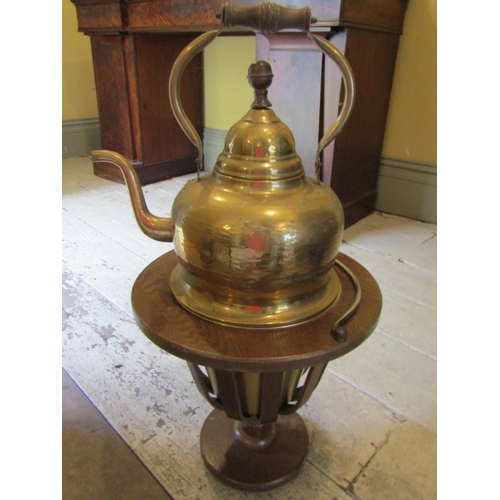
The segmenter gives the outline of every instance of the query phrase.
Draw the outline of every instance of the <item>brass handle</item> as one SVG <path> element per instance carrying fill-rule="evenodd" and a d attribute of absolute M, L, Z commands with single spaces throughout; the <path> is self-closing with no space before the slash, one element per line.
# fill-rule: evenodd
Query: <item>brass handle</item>
<path fill-rule="evenodd" d="M 350 278 L 355 290 L 355 296 L 353 302 L 345 313 L 335 321 L 331 328 L 331 334 L 336 341 L 341 343 L 347 341 L 347 331 L 344 325 L 357 310 L 361 301 L 361 288 L 359 280 L 353 272 L 344 264 L 337 259 L 336 258 L 334 264 L 341 268 Z"/>
<path fill-rule="evenodd" d="M 169 82 L 169 96 L 173 113 L 182 129 L 190 140 L 198 149 L 197 169 L 198 177 L 203 167 L 203 145 L 199 135 L 192 123 L 188 118 L 183 108 L 180 96 L 180 85 L 183 72 L 190 61 L 216 38 L 221 31 L 236 26 L 247 27 L 262 33 L 272 33 L 286 29 L 298 29 L 306 33 L 308 37 L 316 43 L 318 47 L 338 65 L 342 73 L 345 89 L 345 97 L 342 109 L 336 121 L 319 142 L 315 163 L 316 176 L 319 181 L 321 177 L 321 165 L 320 156 L 323 149 L 334 140 L 337 135 L 341 132 L 351 113 L 355 99 L 354 76 L 352 70 L 347 60 L 340 51 L 324 38 L 310 33 L 310 24 L 317 21 L 311 15 L 311 8 L 305 7 L 300 9 L 288 8 L 267 2 L 248 7 L 237 7 L 227 4 L 223 6 L 221 13 L 216 14 L 223 24 L 223 28 L 206 32 L 191 42 L 179 55 L 173 66 Z"/>
<path fill-rule="evenodd" d="M 216 38 L 221 30 L 212 30 L 198 37 L 185 47 L 176 60 L 173 66 L 169 82 L 169 97 L 173 113 L 182 129 L 190 140 L 198 148 L 197 169 L 197 174 L 198 178 L 203 166 L 203 145 L 199 135 L 192 123 L 188 118 L 183 108 L 180 96 L 180 85 L 182 75 L 188 63 L 200 52 Z"/>
<path fill-rule="evenodd" d="M 324 38 L 308 32 L 307 36 L 315 42 L 321 50 L 335 62 L 341 71 L 344 85 L 344 100 L 341 111 L 336 120 L 320 141 L 317 150 L 315 162 L 315 170 L 317 179 L 321 180 L 321 160 L 320 156 L 323 149 L 331 143 L 340 133 L 348 120 L 353 108 L 355 99 L 355 86 L 354 75 L 349 63 L 343 54 L 332 44 Z"/>

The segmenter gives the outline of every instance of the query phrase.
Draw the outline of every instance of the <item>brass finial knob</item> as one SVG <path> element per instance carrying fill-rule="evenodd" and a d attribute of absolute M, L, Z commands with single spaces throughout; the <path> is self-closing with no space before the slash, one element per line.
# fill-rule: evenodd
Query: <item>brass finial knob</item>
<path fill-rule="evenodd" d="M 271 102 L 267 99 L 267 88 L 271 85 L 273 76 L 271 65 L 267 62 L 262 60 L 251 64 L 248 71 L 248 80 L 254 91 L 254 101 L 251 106 L 254 109 L 265 109 L 272 106 Z"/>

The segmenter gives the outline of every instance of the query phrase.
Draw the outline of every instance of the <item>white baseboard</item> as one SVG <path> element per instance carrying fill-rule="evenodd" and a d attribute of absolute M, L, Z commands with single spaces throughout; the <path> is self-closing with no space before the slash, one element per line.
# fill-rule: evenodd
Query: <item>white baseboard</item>
<path fill-rule="evenodd" d="M 101 148 L 101 139 L 99 122 L 98 118 L 87 118 L 89 119 L 67 120 L 63 120 L 62 125 L 62 158 L 82 156 L 86 156 L 90 154 L 92 150 Z"/>
<path fill-rule="evenodd" d="M 377 210 L 427 222 L 437 223 L 437 166 L 433 164 L 418 162 L 386 157 L 382 157 L 379 170 L 377 192 L 377 198 L 375 206 Z"/>

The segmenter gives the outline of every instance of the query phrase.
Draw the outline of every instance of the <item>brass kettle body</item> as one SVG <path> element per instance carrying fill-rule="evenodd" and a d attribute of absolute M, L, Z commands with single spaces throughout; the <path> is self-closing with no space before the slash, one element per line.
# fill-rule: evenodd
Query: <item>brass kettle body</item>
<path fill-rule="evenodd" d="M 276 115 L 267 99 L 267 89 L 272 79 L 271 66 L 262 60 L 250 66 L 249 81 L 254 88 L 255 100 L 250 110 L 227 134 L 223 151 L 219 156 L 212 172 L 187 183 L 178 194 L 173 204 L 171 218 L 155 217 L 147 208 L 137 175 L 129 161 L 117 153 L 106 151 L 94 151 L 92 160 L 112 162 L 121 169 L 125 178 L 138 224 L 146 235 L 161 241 L 173 241 L 178 263 L 171 275 L 171 289 L 178 302 L 191 312 L 216 323 L 242 327 L 263 328 L 291 325 L 307 321 L 327 311 L 340 296 L 340 283 L 333 267 L 342 239 L 344 219 L 341 203 L 329 186 L 306 175 L 300 158 L 295 151 L 295 142 L 291 131 Z M 189 136 L 193 132 L 180 104 L 178 83 L 187 59 L 193 57 L 217 35 L 204 34 L 181 54 L 172 72 L 170 85 L 172 106 L 179 122 Z M 351 108 L 353 96 L 352 80 L 346 91 Z M 347 120 L 350 109 L 341 118 Z M 338 118 L 336 133 L 341 130 Z M 345 72 L 352 78 L 349 67 Z"/>

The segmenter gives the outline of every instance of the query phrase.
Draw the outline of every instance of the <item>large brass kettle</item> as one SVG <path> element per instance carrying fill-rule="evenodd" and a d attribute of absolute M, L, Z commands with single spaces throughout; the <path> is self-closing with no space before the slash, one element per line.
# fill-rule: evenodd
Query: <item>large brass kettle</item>
<path fill-rule="evenodd" d="M 94 151 L 92 160 L 111 162 L 121 168 L 128 187 L 138 224 L 146 235 L 159 241 L 173 241 L 179 262 L 171 276 L 171 288 L 178 302 L 191 312 L 211 321 L 234 326 L 257 327 L 278 327 L 305 322 L 327 311 L 340 296 L 340 283 L 333 266 L 342 238 L 344 220 L 342 206 L 331 188 L 320 181 L 320 153 L 338 134 L 349 116 L 354 100 L 354 84 L 352 72 L 343 55 L 325 39 L 310 32 L 311 12 L 309 8 L 291 9 L 266 3 L 251 7 L 224 6 L 220 17 L 225 28 L 243 24 L 263 33 L 292 28 L 300 29 L 337 63 L 343 73 L 345 93 L 344 104 L 337 120 L 320 142 L 316 157 L 317 179 L 306 177 L 300 157 L 295 153 L 295 143 L 291 131 L 276 115 L 267 99 L 267 90 L 272 80 L 271 66 L 266 62 L 260 61 L 251 65 L 248 77 L 256 97 L 249 111 L 227 134 L 223 151 L 219 156 L 212 172 L 187 183 L 174 200 L 171 219 L 153 216 L 147 208 L 138 178 L 130 162 L 116 152 Z M 188 62 L 215 38 L 221 30 L 214 30 L 203 34 L 186 47 L 174 64 L 169 85 L 170 101 L 178 122 L 199 151 L 198 174 L 202 167 L 202 141 L 183 110 L 179 91 L 181 76 Z"/>

